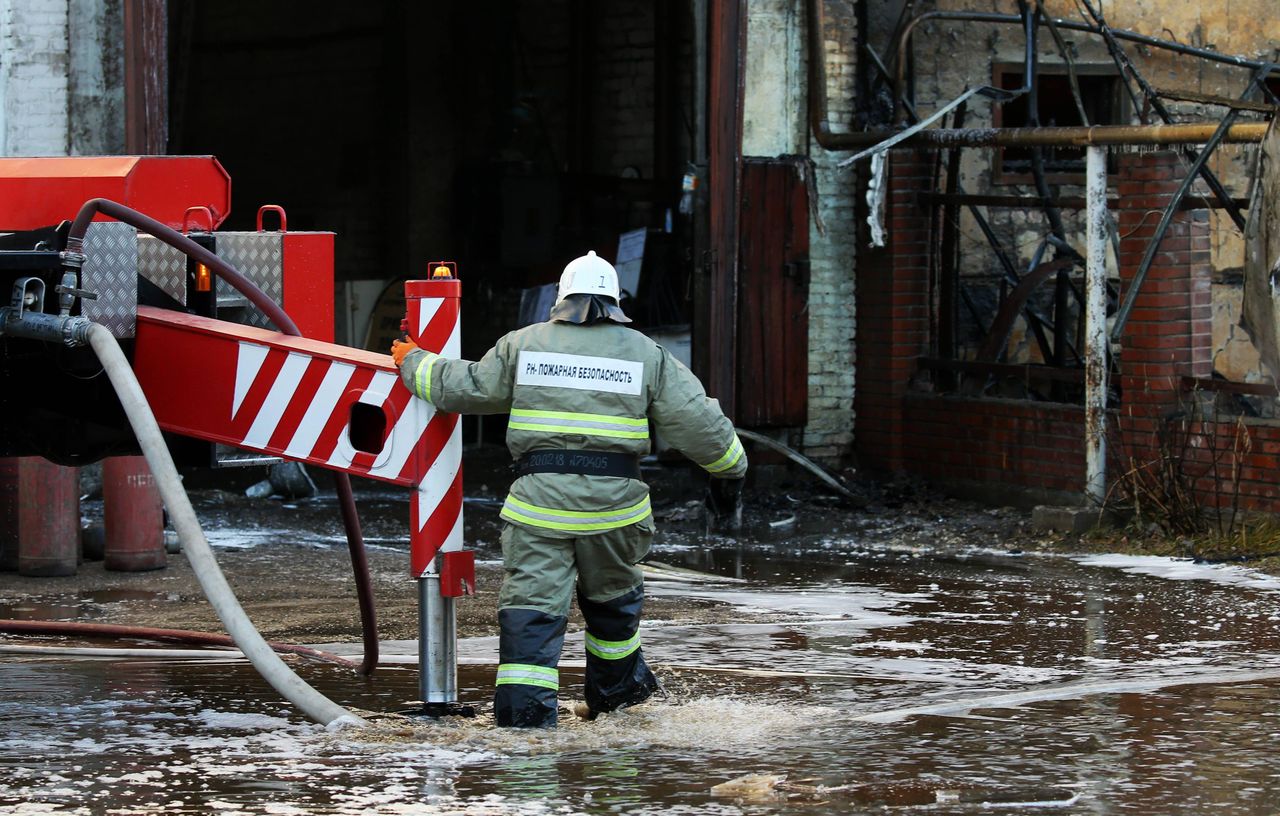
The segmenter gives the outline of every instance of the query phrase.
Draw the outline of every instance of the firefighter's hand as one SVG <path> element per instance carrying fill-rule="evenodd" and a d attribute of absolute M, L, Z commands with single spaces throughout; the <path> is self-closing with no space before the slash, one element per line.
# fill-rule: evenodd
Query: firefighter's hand
<path fill-rule="evenodd" d="M 721 532 L 728 531 L 736 531 L 741 528 L 742 510 L 742 495 L 744 479 L 725 479 L 713 478 L 709 481 L 705 501 L 708 530 Z"/>
<path fill-rule="evenodd" d="M 411 352 L 418 350 L 419 347 L 411 341 L 403 341 L 398 339 L 393 341 L 391 348 L 391 355 L 397 367 L 402 366 L 405 358 Z"/>

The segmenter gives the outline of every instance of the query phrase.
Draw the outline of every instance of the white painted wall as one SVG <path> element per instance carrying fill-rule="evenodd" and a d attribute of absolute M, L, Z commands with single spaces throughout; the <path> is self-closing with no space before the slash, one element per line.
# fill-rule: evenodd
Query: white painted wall
<path fill-rule="evenodd" d="M 68 3 L 45 0 L 0 0 L 0 154 L 12 156 L 66 155 L 68 151 L 68 104 L 69 92 Z"/>

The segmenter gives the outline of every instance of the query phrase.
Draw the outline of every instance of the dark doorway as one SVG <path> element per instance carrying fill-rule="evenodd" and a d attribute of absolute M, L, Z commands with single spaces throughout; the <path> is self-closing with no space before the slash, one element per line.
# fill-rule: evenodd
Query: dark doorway
<path fill-rule="evenodd" d="M 227 229 L 250 229 L 259 204 L 284 205 L 290 229 L 334 230 L 340 304 L 343 281 L 394 281 L 422 274 L 429 260 L 456 259 L 464 286 L 464 355 L 474 357 L 516 324 L 523 290 L 556 281 L 566 261 L 590 249 L 612 259 L 624 234 L 643 230 L 646 246 L 640 283 L 628 308 L 642 328 L 690 323 L 693 217 L 680 206 L 682 178 L 695 158 L 694 25 L 692 2 L 626 3 L 615 0 L 503 0 L 493 3 L 264 3 L 236 0 L 170 2 L 170 153 L 216 154 L 232 176 L 233 206 Z"/>

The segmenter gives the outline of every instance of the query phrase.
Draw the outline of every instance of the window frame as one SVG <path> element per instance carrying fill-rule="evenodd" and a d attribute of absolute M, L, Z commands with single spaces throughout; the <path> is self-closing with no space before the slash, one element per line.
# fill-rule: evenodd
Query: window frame
<path fill-rule="evenodd" d="M 1129 101 L 1124 89 L 1123 78 L 1113 63 L 1088 63 L 1074 65 L 1076 76 L 1101 77 L 1111 79 L 1110 102 L 1113 117 L 1111 122 L 1095 122 L 1090 124 L 1128 124 L 1131 116 Z M 1035 183 L 1032 172 L 1007 172 L 1004 167 L 1004 147 L 999 147 L 994 154 L 992 169 L 992 183 L 1000 185 L 1025 185 Z M 1003 78 L 1011 73 L 1021 77 L 1024 72 L 1024 62 L 992 62 L 991 74 L 993 87 L 1001 88 Z M 1085 173 L 1083 168 L 1078 172 L 1050 172 L 1045 175 L 1046 182 L 1052 184 L 1081 185 L 1085 184 Z M 1065 63 L 1040 61 L 1037 68 L 1037 78 L 1043 76 L 1068 77 L 1070 73 Z M 994 128 L 1003 128 L 1004 104 L 992 104 L 992 119 Z"/>

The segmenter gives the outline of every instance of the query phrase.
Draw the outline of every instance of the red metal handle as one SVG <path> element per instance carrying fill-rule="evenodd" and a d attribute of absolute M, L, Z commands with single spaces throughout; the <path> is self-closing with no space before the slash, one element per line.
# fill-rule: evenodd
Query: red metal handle
<path fill-rule="evenodd" d="M 265 212 L 273 212 L 277 214 L 279 219 L 279 227 L 277 231 L 282 233 L 287 231 L 287 221 L 285 211 L 282 206 L 268 204 L 260 207 L 258 211 L 256 221 L 257 227 L 257 231 L 263 232 L 263 216 Z"/>
<path fill-rule="evenodd" d="M 207 219 L 208 223 L 207 232 L 213 232 L 215 224 L 214 217 L 210 208 L 206 206 L 194 206 L 186 209 L 183 216 L 182 227 L 182 233 L 190 233 L 192 224 L 190 217 L 192 213 L 203 212 Z"/>

